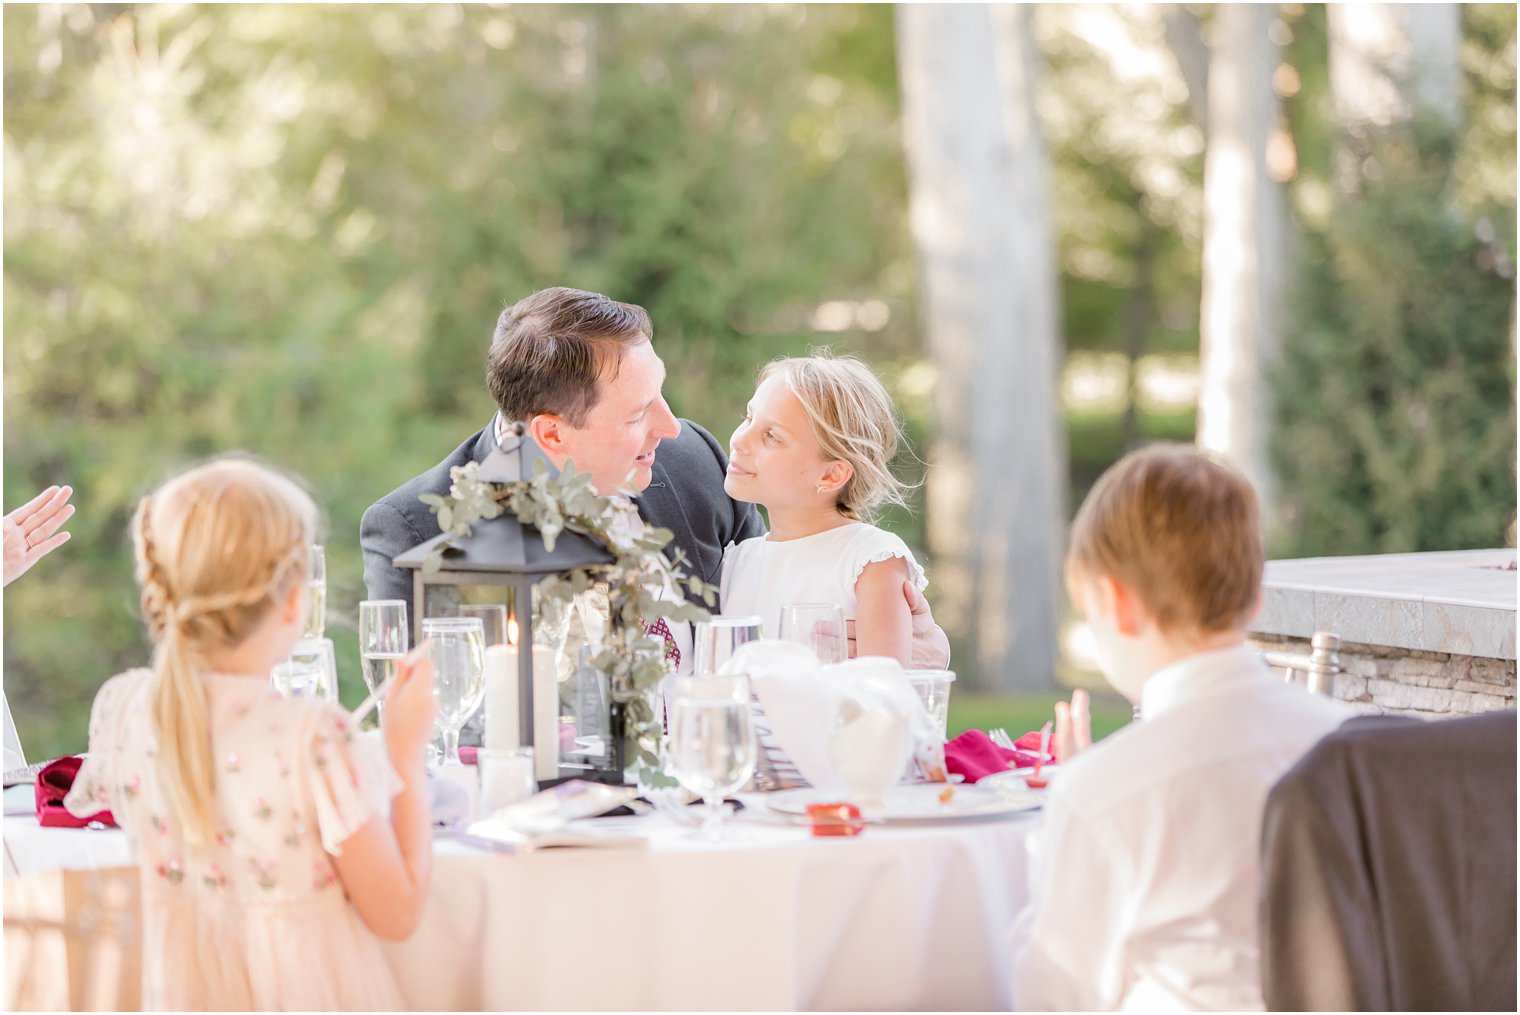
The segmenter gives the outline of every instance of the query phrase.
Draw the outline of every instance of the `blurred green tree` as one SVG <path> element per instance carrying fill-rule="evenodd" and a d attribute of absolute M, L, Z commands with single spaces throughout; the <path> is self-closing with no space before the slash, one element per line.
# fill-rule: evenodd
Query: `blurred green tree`
<path fill-rule="evenodd" d="M 1514 207 L 1491 206 L 1474 215 L 1455 201 L 1452 175 L 1459 135 L 1440 120 L 1426 119 L 1384 128 L 1366 128 L 1346 141 L 1357 185 L 1333 212 L 1327 229 L 1305 234 L 1293 309 L 1295 318 L 1276 375 L 1275 466 L 1282 480 L 1283 526 L 1273 543 L 1285 557 L 1488 547 L 1506 544 L 1515 515 Z"/>
<path fill-rule="evenodd" d="M 888 312 L 911 288 L 902 223 L 902 182 L 893 105 L 863 54 L 890 42 L 880 9 L 828 8 L 52 5 L 5 10 L 5 477 L 8 503 L 50 482 L 73 482 L 80 509 L 70 547 L 6 592 L 6 687 L 30 754 L 82 749 L 88 701 L 105 676 L 148 657 L 136 614 L 126 522 L 139 495 L 193 459 L 241 447 L 308 478 L 328 517 L 329 617 L 347 700 L 360 695 L 353 625 L 361 588 L 356 522 L 370 501 L 434 463 L 490 417 L 483 362 L 492 326 L 503 305 L 549 283 L 600 289 L 647 306 L 671 374 L 666 390 L 674 405 L 726 437 L 763 361 L 828 340 L 891 367 L 915 346 L 907 315 Z M 818 306 L 885 296 L 881 312 L 818 323 Z"/>

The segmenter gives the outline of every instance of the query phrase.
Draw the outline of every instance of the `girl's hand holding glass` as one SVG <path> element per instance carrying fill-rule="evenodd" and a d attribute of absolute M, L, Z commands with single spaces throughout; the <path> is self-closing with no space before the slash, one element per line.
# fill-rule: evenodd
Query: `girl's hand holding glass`
<path fill-rule="evenodd" d="M 434 695 L 434 664 L 428 653 L 429 645 L 425 642 L 400 660 L 385 699 L 383 733 L 390 756 L 394 759 L 421 759 L 423 749 L 433 736 L 436 706 Z"/>

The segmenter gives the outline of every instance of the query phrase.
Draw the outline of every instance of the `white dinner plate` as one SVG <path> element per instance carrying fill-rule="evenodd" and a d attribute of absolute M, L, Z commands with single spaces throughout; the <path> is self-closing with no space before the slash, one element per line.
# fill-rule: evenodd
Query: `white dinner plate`
<path fill-rule="evenodd" d="M 898 785 L 888 791 L 879 805 L 862 807 L 862 817 L 889 823 L 929 822 L 1000 816 L 1037 808 L 1041 805 L 1041 798 L 1037 791 L 1012 787 L 1001 789 L 984 788 L 979 785 L 923 784 Z M 767 794 L 764 798 L 768 808 L 783 814 L 805 816 L 810 804 L 839 802 L 842 796 L 811 788 L 803 788 Z M 948 800 L 940 799 L 947 789 L 954 789 Z"/>

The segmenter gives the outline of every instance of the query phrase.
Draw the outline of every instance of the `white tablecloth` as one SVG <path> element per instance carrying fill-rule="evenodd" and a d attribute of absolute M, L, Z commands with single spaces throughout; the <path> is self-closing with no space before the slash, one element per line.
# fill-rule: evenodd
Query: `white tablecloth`
<path fill-rule="evenodd" d="M 1005 935 L 1026 888 L 1025 838 L 1037 825 L 1033 815 L 1007 819 L 918 826 L 871 826 L 858 838 L 814 839 L 798 828 L 745 819 L 732 824 L 733 841 L 710 845 L 657 818 L 644 819 L 655 830 L 650 850 L 562 850 L 520 855 L 486 853 L 446 838 L 438 839 L 430 898 L 421 927 L 408 941 L 386 946 L 404 997 L 413 1009 L 603 1010 L 992 1009 L 1008 1007 Z M 121 832 L 41 828 L 29 817 L 5 817 L 5 845 L 20 872 L 129 864 Z"/>

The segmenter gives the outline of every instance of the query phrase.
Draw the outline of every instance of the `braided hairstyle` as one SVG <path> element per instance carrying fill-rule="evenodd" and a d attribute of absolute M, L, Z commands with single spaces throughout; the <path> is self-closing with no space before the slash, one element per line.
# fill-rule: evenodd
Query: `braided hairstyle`
<path fill-rule="evenodd" d="M 209 672 L 208 654 L 237 646 L 256 629 L 278 598 L 306 579 L 317 514 L 311 498 L 291 479 L 251 460 L 233 457 L 213 460 L 173 478 L 140 502 L 132 523 L 141 610 L 155 648 L 150 696 L 151 724 L 158 743 L 158 763 L 166 797 L 190 844 L 209 842 L 214 830 L 214 785 L 208 701 L 201 678 Z"/>

